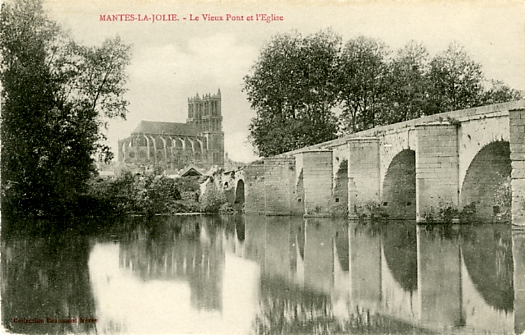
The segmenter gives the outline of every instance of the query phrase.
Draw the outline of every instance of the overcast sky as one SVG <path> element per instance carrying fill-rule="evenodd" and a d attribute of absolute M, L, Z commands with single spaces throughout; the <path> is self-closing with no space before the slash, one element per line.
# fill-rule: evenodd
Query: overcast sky
<path fill-rule="evenodd" d="M 459 42 L 476 61 L 481 63 L 487 78 L 503 80 L 513 88 L 525 90 L 525 1 L 411 1 L 354 1 L 321 2 L 309 1 L 309 5 L 290 0 L 287 5 L 274 2 L 238 1 L 206 1 L 143 0 L 139 1 L 107 0 L 47 0 L 46 5 L 50 16 L 72 32 L 76 39 L 87 44 L 99 44 L 105 39 L 119 34 L 125 42 L 133 45 L 132 61 L 128 71 L 129 77 L 127 98 L 130 103 L 127 121 L 112 122 L 108 136 L 115 152 L 117 140 L 128 136 L 141 120 L 185 122 L 187 114 L 187 98 L 198 94 L 215 93 L 219 87 L 222 93 L 223 127 L 225 134 L 225 148 L 231 158 L 240 161 L 249 161 L 255 158 L 252 147 L 247 143 L 248 125 L 255 112 L 251 110 L 242 89 L 243 79 L 257 59 L 261 48 L 275 33 L 295 30 L 305 35 L 330 27 L 343 37 L 343 42 L 360 35 L 381 39 L 394 50 L 413 40 L 422 41 L 432 55 L 444 50 L 453 41 Z M 137 15 L 176 14 L 180 21 L 163 22 L 129 21 L 115 22 L 99 21 L 102 14 L 132 14 Z M 248 16 L 262 13 L 284 16 L 284 21 L 275 22 L 247 21 Z M 203 19 L 203 13 L 226 18 L 226 14 L 244 16 L 244 21 L 226 21 L 210 22 Z M 190 14 L 201 17 L 199 21 L 189 21 Z"/>

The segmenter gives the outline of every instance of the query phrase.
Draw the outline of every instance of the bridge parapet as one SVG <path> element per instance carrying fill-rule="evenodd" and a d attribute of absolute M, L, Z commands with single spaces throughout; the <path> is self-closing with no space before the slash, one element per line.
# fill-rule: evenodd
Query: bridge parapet
<path fill-rule="evenodd" d="M 417 125 L 432 123 L 441 123 L 449 121 L 456 121 L 463 122 L 467 120 L 486 117 L 507 116 L 509 110 L 513 110 L 525 108 L 525 99 L 519 101 L 515 101 L 472 108 L 447 112 L 425 116 L 415 119 L 389 125 L 381 126 L 344 136 L 340 138 L 306 147 L 281 154 L 276 156 L 285 156 L 294 155 L 303 151 L 322 149 L 329 149 L 335 147 L 346 145 L 347 141 L 352 138 L 371 137 L 378 137 L 386 133 L 403 131 L 409 128 L 413 128 Z"/>

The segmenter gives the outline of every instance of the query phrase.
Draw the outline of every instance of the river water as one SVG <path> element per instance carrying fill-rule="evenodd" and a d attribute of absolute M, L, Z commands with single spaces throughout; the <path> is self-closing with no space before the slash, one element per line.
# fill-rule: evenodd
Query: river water
<path fill-rule="evenodd" d="M 417 226 L 414 222 L 394 221 L 383 224 L 358 223 L 345 220 L 235 215 L 231 216 L 194 216 L 156 217 L 148 221 L 135 217 L 136 224 L 125 232 L 88 236 L 66 233 L 49 237 L 12 237 L 2 243 L 2 326 L 10 332 L 28 334 L 54 333 L 143 334 L 199 334 L 350 333 L 369 334 L 486 333 L 503 334 L 522 333 L 525 329 L 525 235 L 507 225 L 487 225 Z"/>

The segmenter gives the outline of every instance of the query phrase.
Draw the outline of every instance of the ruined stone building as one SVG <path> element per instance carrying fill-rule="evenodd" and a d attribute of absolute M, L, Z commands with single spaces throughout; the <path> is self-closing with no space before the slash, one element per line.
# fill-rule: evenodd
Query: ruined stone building
<path fill-rule="evenodd" d="M 216 94 L 207 94 L 201 97 L 197 93 L 196 97 L 188 98 L 188 117 L 186 123 L 147 121 L 141 121 L 130 136 L 118 141 L 118 162 L 129 166 L 151 168 L 156 165 L 168 170 L 179 170 L 191 165 L 205 169 L 215 166 L 223 167 L 224 163 L 224 135 L 222 128 L 221 93 L 220 88 Z"/>

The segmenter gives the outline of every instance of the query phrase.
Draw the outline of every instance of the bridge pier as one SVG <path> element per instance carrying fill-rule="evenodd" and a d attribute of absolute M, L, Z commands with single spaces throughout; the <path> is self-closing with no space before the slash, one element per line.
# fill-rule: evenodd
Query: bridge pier
<path fill-rule="evenodd" d="M 458 130 L 456 125 L 436 123 L 437 124 L 416 125 L 417 146 L 416 151 L 416 221 L 424 223 L 426 214 L 443 206 L 450 205 L 457 208 L 459 204 L 459 165 L 458 142 Z"/>
<path fill-rule="evenodd" d="M 264 161 L 259 161 L 248 165 L 250 166 L 245 167 L 245 213 L 264 214 L 266 210 L 265 183 L 265 170 Z"/>
<path fill-rule="evenodd" d="M 512 200 L 512 224 L 517 225 L 525 225 L 525 109 L 515 109 L 513 110 L 509 110 L 510 136 L 510 154 L 512 169 L 511 178 Z"/>
<path fill-rule="evenodd" d="M 295 178 L 296 174 L 295 169 L 295 157 L 273 157 L 265 159 L 264 163 L 265 177 L 265 201 L 266 205 L 265 212 L 268 215 L 291 215 L 295 214 L 294 208 L 296 203 L 295 196 Z"/>
<path fill-rule="evenodd" d="M 311 150 L 298 154 L 298 160 L 302 162 L 303 176 L 304 202 L 304 215 L 314 217 L 326 217 L 331 215 L 333 170 L 332 150 Z"/>
<path fill-rule="evenodd" d="M 380 162 L 379 139 L 375 137 L 369 137 L 367 138 L 353 138 L 348 140 L 347 144 L 349 153 L 348 172 L 348 205 L 349 217 L 355 217 L 357 213 L 362 212 L 367 204 L 379 204 L 380 198 Z"/>
<path fill-rule="evenodd" d="M 245 168 L 245 212 L 269 215 L 302 215 L 302 211 L 297 204 L 295 185 L 296 176 L 295 161 L 295 157 L 271 157 L 250 165 Z"/>

